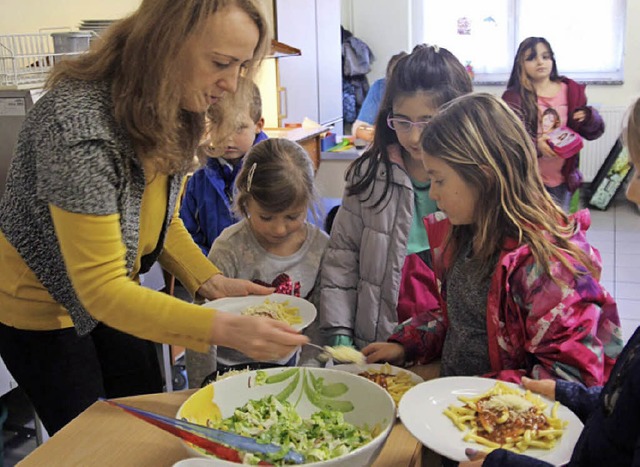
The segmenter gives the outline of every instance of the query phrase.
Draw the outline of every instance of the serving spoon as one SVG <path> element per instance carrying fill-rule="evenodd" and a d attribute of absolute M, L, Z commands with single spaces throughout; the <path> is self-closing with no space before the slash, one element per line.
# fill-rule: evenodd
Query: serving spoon
<path fill-rule="evenodd" d="M 336 362 L 343 363 L 354 363 L 362 365 L 362 364 L 366 363 L 366 359 L 362 353 L 351 347 L 345 346 L 338 346 L 334 347 L 328 346 L 321 346 L 316 344 L 310 343 L 305 344 L 321 351 L 323 355 L 327 355 Z"/>
<path fill-rule="evenodd" d="M 242 463 L 242 457 L 240 451 L 262 454 L 273 454 L 281 451 L 283 447 L 273 444 L 266 444 L 258 443 L 255 439 L 222 430 L 215 429 L 189 422 L 161 415 L 109 400 L 102 398 L 98 399 L 110 405 L 120 408 L 137 417 L 177 436 L 182 439 L 199 447 L 221 459 Z M 295 464 L 302 464 L 305 460 L 304 456 L 294 450 L 290 450 L 283 458 L 287 462 Z"/>

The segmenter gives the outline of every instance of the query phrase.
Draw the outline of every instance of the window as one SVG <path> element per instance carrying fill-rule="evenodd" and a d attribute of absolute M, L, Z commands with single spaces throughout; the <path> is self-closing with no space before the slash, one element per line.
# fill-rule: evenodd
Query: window
<path fill-rule="evenodd" d="M 508 79 L 519 43 L 528 36 L 543 36 L 549 41 L 554 51 L 559 73 L 580 81 L 621 83 L 623 76 L 623 59 L 626 0 L 484 0 L 480 2 L 476 0 L 427 0 L 424 12 L 424 42 L 439 45 L 448 49 L 458 57 L 463 64 L 473 67 L 476 83 L 505 83 Z"/>

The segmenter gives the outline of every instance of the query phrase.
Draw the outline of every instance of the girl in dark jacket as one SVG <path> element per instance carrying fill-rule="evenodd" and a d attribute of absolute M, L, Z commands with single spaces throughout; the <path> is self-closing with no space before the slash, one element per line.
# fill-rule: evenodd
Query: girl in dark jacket
<path fill-rule="evenodd" d="M 577 153 L 566 159 L 559 156 L 548 143 L 548 136 L 542 131 L 541 116 L 548 109 L 554 109 L 560 117 L 560 126 L 566 126 L 580 134 L 585 139 L 593 141 L 604 133 L 604 123 L 600 115 L 593 107 L 587 106 L 585 86 L 558 74 L 555 58 L 549 42 L 541 37 L 529 37 L 521 42 L 516 55 L 507 88 L 502 97 L 521 117 L 537 148 L 540 172 L 545 186 L 556 202 L 568 213 L 572 193 L 576 191 L 582 181 L 582 177 L 578 169 L 579 163 L 579 154 Z"/>

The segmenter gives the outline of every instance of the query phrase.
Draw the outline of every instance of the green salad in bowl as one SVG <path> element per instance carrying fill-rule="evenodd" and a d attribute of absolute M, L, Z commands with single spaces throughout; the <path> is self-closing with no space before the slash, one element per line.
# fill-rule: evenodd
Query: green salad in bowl
<path fill-rule="evenodd" d="M 284 455 L 292 449 L 304 456 L 306 465 L 330 466 L 345 465 L 370 465 L 379 453 L 395 421 L 395 405 L 388 393 L 378 385 L 356 375 L 332 369 L 295 367 L 291 368 L 277 368 L 241 373 L 211 384 L 193 394 L 179 409 L 177 418 L 254 438 L 260 443 L 273 444 L 282 447 L 281 451 L 270 454 L 240 453 L 243 463 L 256 465 L 262 462 L 277 465 L 285 465 Z M 187 448 L 194 456 L 209 457 L 204 452 L 187 443 Z M 215 458 L 215 465 L 235 465 L 228 461 Z"/>

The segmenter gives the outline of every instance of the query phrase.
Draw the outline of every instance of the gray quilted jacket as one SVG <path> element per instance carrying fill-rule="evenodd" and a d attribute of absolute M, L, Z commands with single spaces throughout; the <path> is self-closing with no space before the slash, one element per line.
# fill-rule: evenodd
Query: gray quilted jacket
<path fill-rule="evenodd" d="M 389 201 L 385 200 L 376 208 L 367 207 L 369 202 L 379 199 L 386 179 L 386 167 L 379 167 L 371 198 L 365 204 L 361 200 L 362 195 L 352 196 L 345 194 L 332 228 L 330 241 L 323 260 L 321 272 L 320 307 L 319 316 L 320 326 L 327 335 L 347 334 L 352 336 L 357 347 L 361 348 L 374 341 L 385 341 L 391 334 L 398 321 L 396 309 L 403 266 L 407 251 L 407 243 L 413 215 L 413 188 L 400 156 L 398 147 L 392 153 L 392 184 L 387 194 Z M 347 181 L 348 186 L 354 182 L 353 178 Z"/>
<path fill-rule="evenodd" d="M 45 94 L 28 114 L 20 134 L 9 173 L 5 192 L 0 202 L 0 229 L 54 299 L 67 309 L 79 334 L 89 333 L 97 324 L 80 302 L 68 277 L 48 207 L 50 203 L 71 212 L 94 215 L 119 214 L 123 241 L 126 247 L 126 267 L 130 273 L 137 255 L 141 201 L 145 186 L 144 172 L 135 154 L 129 138 L 115 122 L 109 83 L 66 80 Z M 164 217 L 164 227 L 154 252 L 143 257 L 140 273 L 147 272 L 162 250 L 165 234 L 179 194 L 182 176 L 171 176 L 169 202 Z"/>

